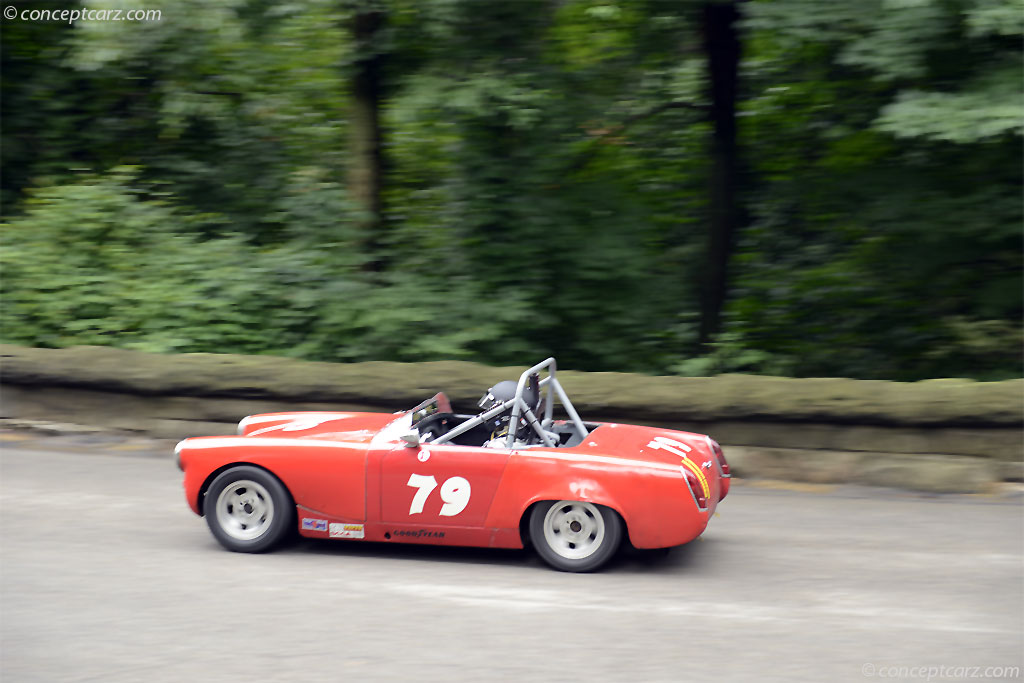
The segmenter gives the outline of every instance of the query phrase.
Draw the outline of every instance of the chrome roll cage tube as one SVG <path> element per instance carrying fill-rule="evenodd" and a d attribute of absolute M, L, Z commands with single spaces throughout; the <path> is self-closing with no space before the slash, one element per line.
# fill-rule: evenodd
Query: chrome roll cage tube
<path fill-rule="evenodd" d="M 510 449 L 514 448 L 516 430 L 513 426 L 518 424 L 519 417 L 524 417 L 544 445 L 550 447 L 556 446 L 546 430 L 553 424 L 554 398 L 553 394 L 557 396 L 577 431 L 581 439 L 585 439 L 589 433 L 556 376 L 556 362 L 553 357 L 547 359 L 523 372 L 519 379 L 515 396 L 511 399 L 500 404 L 469 420 L 436 439 L 433 444 L 445 443 L 511 408 L 510 426 L 506 446 Z M 544 369 L 548 370 L 548 376 L 539 381 L 539 388 L 544 391 L 545 407 L 543 420 L 540 422 L 523 397 L 531 375 L 540 372 Z"/>

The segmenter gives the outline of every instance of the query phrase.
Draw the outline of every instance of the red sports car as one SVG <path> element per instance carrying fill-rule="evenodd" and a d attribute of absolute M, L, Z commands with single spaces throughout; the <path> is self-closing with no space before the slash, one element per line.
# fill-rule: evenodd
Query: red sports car
<path fill-rule="evenodd" d="M 614 555 L 625 535 L 635 548 L 666 548 L 686 543 L 701 535 L 718 503 L 729 491 L 729 468 L 719 445 L 706 435 L 633 425 L 583 422 L 557 379 L 555 359 L 549 359 L 524 372 L 519 379 L 496 383 L 480 400 L 478 415 L 455 414 L 446 396 L 441 392 L 409 411 L 397 413 L 305 412 L 253 415 L 240 421 L 238 437 L 200 437 L 183 440 L 175 449 L 188 503 L 196 514 L 205 516 L 212 534 L 228 550 L 261 553 L 295 532 L 314 538 L 513 548 L 531 544 L 545 561 L 560 571 L 589 571 L 600 567 Z M 557 401 L 568 419 L 553 419 Z"/>

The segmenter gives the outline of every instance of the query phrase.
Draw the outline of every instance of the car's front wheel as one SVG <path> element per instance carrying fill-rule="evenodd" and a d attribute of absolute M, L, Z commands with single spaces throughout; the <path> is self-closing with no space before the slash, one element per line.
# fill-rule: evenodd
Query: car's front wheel
<path fill-rule="evenodd" d="M 583 572 L 595 570 L 605 564 L 618 550 L 622 537 L 622 522 L 617 513 L 609 508 L 586 502 L 564 500 L 555 502 L 537 504 L 532 511 L 529 524 L 531 540 L 539 556 L 551 566 L 562 571 Z"/>
<path fill-rule="evenodd" d="M 266 471 L 252 466 L 236 466 L 225 471 L 215 478 L 207 490 L 204 503 L 204 514 L 212 534 L 226 548 L 233 551 L 255 553 L 269 550 L 283 540 L 293 527 L 292 520 L 295 509 L 288 491 L 278 479 Z"/>

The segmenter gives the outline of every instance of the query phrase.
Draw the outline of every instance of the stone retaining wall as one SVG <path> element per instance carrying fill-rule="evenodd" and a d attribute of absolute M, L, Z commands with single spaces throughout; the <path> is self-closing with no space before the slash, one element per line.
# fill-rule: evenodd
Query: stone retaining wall
<path fill-rule="evenodd" d="M 635 422 L 708 433 L 721 442 L 738 476 L 830 483 L 863 483 L 935 491 L 982 491 L 998 480 L 1024 480 L 1024 380 L 993 382 L 947 379 L 908 383 L 838 379 L 799 379 L 734 375 L 705 378 L 654 377 L 614 373 L 559 372 L 559 377 L 580 413 L 589 420 Z M 458 411 L 472 412 L 484 389 L 502 379 L 516 378 L 524 368 L 496 368 L 461 362 L 328 364 L 281 358 L 201 354 L 161 355 L 99 347 L 52 350 L 0 345 L 0 417 L 49 420 L 144 432 L 154 436 L 174 438 L 205 434 L 233 433 L 236 422 L 247 414 L 285 410 L 404 410 L 440 389 L 447 393 Z"/>

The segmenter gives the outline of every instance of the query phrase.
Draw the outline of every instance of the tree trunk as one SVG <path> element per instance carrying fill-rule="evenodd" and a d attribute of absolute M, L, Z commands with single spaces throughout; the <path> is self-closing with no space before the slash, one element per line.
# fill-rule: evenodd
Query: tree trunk
<path fill-rule="evenodd" d="M 728 266 L 740 213 L 737 208 L 738 171 L 736 129 L 736 106 L 740 42 L 736 26 L 740 14 L 737 2 L 725 3 L 708 2 L 703 9 L 704 50 L 707 57 L 713 130 L 711 153 L 710 215 L 706 259 L 701 286 L 701 314 L 699 341 L 703 347 L 720 331 L 722 314 L 728 287 Z"/>
<path fill-rule="evenodd" d="M 358 57 L 352 66 L 350 85 L 351 103 L 349 122 L 349 135 L 347 181 L 348 194 L 362 212 L 359 223 L 363 236 L 362 245 L 370 259 L 370 269 L 376 269 L 379 265 L 376 252 L 379 243 L 378 234 L 381 219 L 382 169 L 380 107 L 382 94 L 381 71 L 383 57 L 376 39 L 386 19 L 384 11 L 375 7 L 367 7 L 358 11 L 352 18 L 351 29 Z"/>

